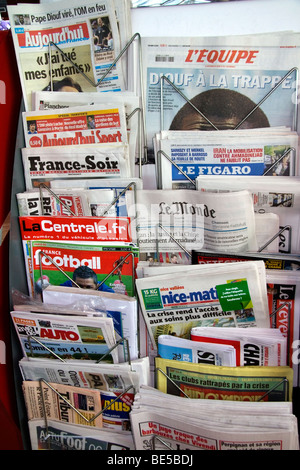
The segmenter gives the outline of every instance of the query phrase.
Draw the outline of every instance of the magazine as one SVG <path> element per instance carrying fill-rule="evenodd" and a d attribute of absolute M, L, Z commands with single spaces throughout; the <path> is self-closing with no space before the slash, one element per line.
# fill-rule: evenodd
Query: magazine
<path fill-rule="evenodd" d="M 32 241 L 30 250 L 34 287 L 36 295 L 41 292 L 41 280 L 43 275 L 43 283 L 57 286 L 64 285 L 68 287 L 76 286 L 86 288 L 87 284 L 87 279 L 92 279 L 89 285 L 89 289 L 100 290 L 118 293 L 130 296 L 135 296 L 134 275 L 134 271 L 138 258 L 138 248 L 134 245 L 118 243 L 114 244 L 86 243 L 82 242 L 79 244 L 64 242 Z M 79 281 L 79 278 L 85 280 L 86 282 Z M 87 271 L 90 275 L 86 276 Z"/>
<path fill-rule="evenodd" d="M 282 126 L 295 130 L 297 85 L 296 73 L 298 65 L 299 33 L 283 33 L 274 35 L 245 35 L 209 37 L 142 37 L 144 89 L 146 100 L 147 141 L 150 155 L 153 150 L 152 137 L 161 130 L 227 130 L 276 127 Z M 280 101 L 280 112 L 277 108 Z"/>
<path fill-rule="evenodd" d="M 283 366 L 287 365 L 287 350 L 286 339 L 279 329 L 267 328 L 249 328 L 245 329 L 233 328 L 226 328 L 196 327 L 191 329 L 191 340 L 202 343 L 211 343 L 214 345 L 232 345 L 236 351 L 237 357 L 237 366 Z"/>
<path fill-rule="evenodd" d="M 114 327 L 112 318 L 100 317 L 74 316 L 53 315 L 42 313 L 35 313 L 16 311 L 12 311 L 11 316 L 24 356 L 39 359 L 50 359 L 54 360 L 59 359 L 68 362 L 75 360 L 96 362 L 102 359 L 106 362 L 113 363 L 118 362 L 118 354 L 116 349 L 110 350 L 116 345 L 117 337 Z"/>
<path fill-rule="evenodd" d="M 163 274 L 150 277 L 136 279 L 136 285 L 140 303 L 140 307 L 154 348 L 157 347 L 158 335 L 167 334 L 189 339 L 191 329 L 196 326 L 233 327 L 270 327 L 264 263 L 260 261 L 237 263 L 196 266 L 187 267 L 179 271 L 169 268 L 169 274 Z"/>
<path fill-rule="evenodd" d="M 24 134 L 25 138 L 25 147 L 30 148 L 72 146 L 85 146 L 104 145 L 118 143 L 128 144 L 124 105 L 116 106 L 113 102 L 95 106 L 75 106 L 66 110 L 42 111 L 30 111 L 22 113 Z M 90 164 L 90 160 L 85 163 Z"/>
<path fill-rule="evenodd" d="M 63 1 L 33 5 L 21 5 L 9 6 L 8 12 L 26 110 L 31 110 L 31 91 L 47 90 L 59 91 L 64 86 L 72 87 L 75 92 L 119 91 L 125 89 L 122 73 L 121 63 L 117 62 L 105 79 L 98 83 L 115 60 L 120 51 L 120 39 L 114 2 L 110 1 L 104 1 L 100 4 L 92 1 L 84 2 L 73 0 L 66 5 Z M 128 32 L 122 31 L 122 37 Z M 49 61 L 49 52 L 51 56 Z"/>
<path fill-rule="evenodd" d="M 300 204 L 299 177 L 279 176 L 275 178 L 264 178 L 262 186 L 262 179 L 254 176 L 252 177 L 208 176 L 203 177 L 197 177 L 196 182 L 198 190 L 202 192 L 211 191 L 219 193 L 238 192 L 242 189 L 251 192 L 255 212 L 264 213 L 276 213 L 279 217 L 280 229 L 284 229 L 280 235 L 279 248 L 279 252 L 286 253 L 299 253 L 300 249 L 299 231 L 300 223 L 299 210 Z"/>
<path fill-rule="evenodd" d="M 291 407 L 285 408 L 290 403 L 280 402 L 253 402 L 220 400 L 214 399 L 188 400 L 184 397 L 172 396 L 144 386 L 136 396 L 131 416 L 133 435 L 137 450 L 168 451 L 227 450 L 299 450 L 298 438 L 297 419 L 293 413 Z M 186 455 L 187 460 L 191 457 Z"/>
<path fill-rule="evenodd" d="M 174 190 L 136 191 L 136 204 L 131 201 L 133 197 L 132 193 L 127 193 L 127 203 L 129 215 L 137 214 L 136 229 L 141 253 L 150 252 L 171 252 L 184 251 L 181 246 L 187 251 L 194 249 L 201 249 L 222 250 L 231 252 L 246 251 L 257 251 L 257 246 L 255 228 L 255 219 L 252 200 L 250 195 L 246 190 L 235 193 L 218 194 L 209 192 L 203 193 L 191 190 L 177 190 L 174 194 Z"/>
<path fill-rule="evenodd" d="M 115 431 L 105 428 L 98 428 L 96 429 L 82 425 L 75 425 L 63 422 L 52 420 L 47 420 L 47 427 L 44 420 L 35 419 L 28 421 L 31 445 L 32 450 L 62 450 L 85 451 L 98 450 L 115 451 L 134 450 L 135 448 L 131 432 L 121 432 Z"/>
<path fill-rule="evenodd" d="M 87 146 L 63 146 L 47 148 L 42 147 L 36 148 L 21 148 L 24 171 L 25 182 L 27 191 L 38 186 L 42 183 L 50 185 L 49 183 L 59 180 L 71 179 L 73 181 L 78 179 L 103 178 L 113 178 L 130 177 L 128 149 L 126 144 L 110 144 L 109 146 L 105 145 L 85 147 Z"/>
<path fill-rule="evenodd" d="M 230 400 L 237 401 L 292 401 L 293 379 L 293 370 L 287 366 L 280 366 L 276 367 L 268 366 L 255 367 L 247 366 L 235 367 L 213 366 L 202 364 L 196 364 L 188 362 L 170 360 L 157 357 L 155 360 L 156 368 L 157 389 L 165 393 L 178 396 L 183 396 L 195 399 Z"/>
<path fill-rule="evenodd" d="M 75 242 L 79 244 L 92 243 L 104 244 L 119 242 L 119 246 L 125 247 L 124 242 L 128 245 L 132 239 L 130 229 L 130 219 L 122 217 L 115 218 L 107 217 L 103 218 L 91 217 L 64 217 L 58 216 L 54 217 L 48 216 L 28 216 L 24 217 L 19 217 L 20 226 L 28 288 L 30 295 L 35 296 L 35 286 L 40 290 L 45 286 L 42 280 L 48 280 L 40 275 L 41 281 L 41 285 L 34 286 L 33 276 L 32 251 L 31 241 L 37 241 L 46 240 L 62 242 Z M 47 258 L 50 265 L 54 270 L 55 266 L 51 261 L 55 253 L 50 253 Z M 68 281 L 65 275 L 62 282 Z M 119 288 L 124 288 L 121 282 Z M 130 249 L 134 248 L 132 245 Z"/>
<path fill-rule="evenodd" d="M 44 304 L 49 308 L 55 308 L 59 305 L 67 308 L 79 304 L 91 304 L 96 306 L 99 298 L 100 304 L 107 316 L 112 318 L 114 322 L 114 327 L 120 338 L 127 338 L 129 351 L 126 344 L 119 348 L 119 361 L 123 362 L 128 359 L 135 360 L 139 357 L 138 330 L 137 307 L 137 298 L 117 293 L 111 293 L 103 291 L 80 289 L 73 287 L 54 286 L 48 285 L 43 291 L 42 296 Z"/>
<path fill-rule="evenodd" d="M 35 419 L 47 418 L 74 424 L 78 424 L 96 427 L 103 427 L 102 406 L 99 391 L 95 390 L 58 384 L 35 381 L 23 381 L 22 387 L 28 416 L 28 420 Z"/>

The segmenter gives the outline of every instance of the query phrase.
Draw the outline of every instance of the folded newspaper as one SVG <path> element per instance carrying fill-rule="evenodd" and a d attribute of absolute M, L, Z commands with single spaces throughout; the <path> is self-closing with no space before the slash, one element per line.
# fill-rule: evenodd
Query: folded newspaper
<path fill-rule="evenodd" d="M 300 177 L 296 176 L 291 177 L 283 176 L 279 176 L 275 178 L 263 178 L 263 185 L 260 177 L 250 176 L 241 177 L 237 176 L 233 177 L 227 176 L 206 176 L 196 178 L 197 189 L 201 192 L 210 192 L 227 194 L 229 192 L 239 194 L 240 189 L 247 190 L 251 193 L 255 212 L 266 213 L 274 213 L 278 215 L 281 229 L 279 247 L 279 252 L 286 253 L 300 253 L 300 240 L 299 236 L 300 230 L 300 218 L 299 214 L 300 200 L 300 196 L 299 185 Z"/>
<path fill-rule="evenodd" d="M 29 420 L 37 418 L 47 418 L 74 424 L 79 424 L 102 428 L 103 424 L 101 399 L 99 391 L 95 390 L 65 385 L 50 383 L 42 381 L 23 381 L 22 386 L 27 413 Z"/>
<path fill-rule="evenodd" d="M 157 389 L 167 394 L 179 396 L 183 396 L 194 399 L 230 400 L 235 401 L 278 401 L 292 401 L 293 387 L 293 370 L 287 366 L 258 366 L 254 367 L 250 366 L 230 367 L 202 364 L 198 364 L 156 357 L 155 361 L 156 371 L 156 384 Z"/>
<path fill-rule="evenodd" d="M 160 335 L 158 338 L 158 355 L 165 359 L 169 359 L 188 362 L 209 364 L 227 366 L 237 366 L 237 357 L 236 351 L 233 345 L 220 344 L 215 344 L 203 341 L 201 344 L 187 339 L 175 337 L 171 335 Z"/>
<path fill-rule="evenodd" d="M 115 451 L 134 450 L 135 448 L 131 431 L 124 431 L 120 432 L 111 430 L 106 428 L 97 428 L 97 429 L 82 425 L 75 425 L 54 420 L 47 420 L 47 426 L 45 420 L 37 419 L 31 419 L 28 423 L 32 450 L 61 450 L 84 451 L 100 450 Z"/>
<path fill-rule="evenodd" d="M 140 178 L 121 178 L 116 179 L 108 178 L 99 179 L 101 178 L 90 179 L 52 180 L 50 184 L 51 189 L 55 192 L 58 189 L 66 189 L 71 188 L 75 189 L 79 188 L 88 189 L 94 191 L 100 190 L 104 189 L 113 191 L 114 195 L 114 206 L 116 209 L 116 216 L 128 216 L 126 201 L 126 191 L 133 191 L 143 189 L 143 180 Z M 91 192 L 90 197 L 90 201 L 95 201 L 96 197 Z"/>
<path fill-rule="evenodd" d="M 231 345 L 237 353 L 237 366 L 283 366 L 287 365 L 287 348 L 286 339 L 278 328 L 246 328 L 248 329 L 229 328 L 194 327 L 191 331 L 191 341 L 200 342 L 199 347 L 204 342 L 204 348 L 207 343 L 214 345 Z"/>
<path fill-rule="evenodd" d="M 235 252 L 240 251 L 257 251 L 257 244 L 255 228 L 255 219 L 252 199 L 250 193 L 242 190 L 237 193 L 231 193 L 221 194 L 188 190 L 158 190 L 154 191 L 148 190 L 136 191 L 136 202 L 131 193 L 127 193 L 128 209 L 129 215 L 137 214 L 136 223 L 137 235 L 141 252 L 158 252 L 183 251 L 181 246 L 188 251 L 200 247 L 213 250 L 222 250 Z"/>
<path fill-rule="evenodd" d="M 164 189 L 182 189 L 187 188 L 194 189 L 197 176 L 206 175 L 255 176 L 264 175 L 271 176 L 286 175 L 291 176 L 300 170 L 294 168 L 296 161 L 299 167 L 297 155 L 298 143 L 298 136 L 295 131 L 288 134 L 275 134 L 271 127 L 269 131 L 244 133 L 238 130 L 231 131 L 227 130 L 214 133 L 210 131 L 163 131 L 156 135 L 156 163 L 158 175 L 158 187 Z"/>
<path fill-rule="evenodd" d="M 159 451 L 232 450 L 299 450 L 297 417 L 292 412 L 291 404 L 282 402 L 255 402 L 219 400 L 189 400 L 183 397 L 176 397 L 168 395 L 147 387 L 143 387 L 140 393 L 136 394 L 131 416 L 133 435 L 137 450 Z"/>
<path fill-rule="evenodd" d="M 47 184 L 54 181 L 68 178 L 72 180 L 76 179 L 105 178 L 109 177 L 111 178 L 130 177 L 132 174 L 130 168 L 130 164 L 127 144 L 118 143 L 106 145 L 91 145 L 89 148 L 85 145 L 79 146 L 62 145 L 58 147 L 21 148 L 26 189 L 38 188 L 41 183 Z M 67 189 L 65 187 L 60 189 Z"/>
<path fill-rule="evenodd" d="M 162 274 L 144 278 L 136 279 L 136 285 L 142 312 L 153 346 L 157 346 L 158 337 L 162 334 L 170 334 L 188 339 L 192 328 L 198 326 L 231 327 L 250 327 L 254 326 L 269 328 L 270 324 L 265 273 L 265 267 L 263 261 L 240 262 L 226 264 L 187 266 L 179 271 L 168 268 L 169 274 Z"/>
<path fill-rule="evenodd" d="M 112 143 L 120 143 L 127 144 L 128 142 L 124 105 L 116 106 L 113 102 L 95 106 L 75 106 L 59 112 L 56 110 L 52 111 L 30 111 L 22 113 L 24 134 L 25 138 L 25 147 L 30 148 L 48 148 L 66 146 L 83 146 L 106 145 Z M 86 164 L 91 163 L 86 160 Z"/>
<path fill-rule="evenodd" d="M 31 110 L 31 93 L 38 90 L 69 91 L 77 92 L 118 91 L 125 89 L 123 73 L 120 60 L 109 72 L 111 65 L 116 58 L 120 51 L 120 32 L 122 36 L 122 44 L 129 30 L 125 29 L 123 19 L 124 11 L 118 9 L 119 25 L 116 14 L 116 8 L 114 2 L 105 0 L 100 3 L 89 1 L 73 0 L 67 4 L 62 1 L 33 5 L 10 5 L 8 10 L 20 78 L 26 110 Z M 117 1 L 116 6 L 121 5 L 125 8 L 125 3 Z M 103 74 L 107 74 L 105 81 Z"/>
<path fill-rule="evenodd" d="M 58 190 L 55 194 L 45 191 L 40 193 L 39 189 L 16 194 L 18 207 L 19 216 L 40 216 L 44 215 L 51 216 L 92 216 L 87 191 L 78 189 L 80 190 Z M 111 193 L 109 197 L 113 197 Z"/>

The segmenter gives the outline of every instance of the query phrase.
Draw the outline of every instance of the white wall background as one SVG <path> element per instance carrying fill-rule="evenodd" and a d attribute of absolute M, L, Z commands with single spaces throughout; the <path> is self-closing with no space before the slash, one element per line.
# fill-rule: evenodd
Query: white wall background
<path fill-rule="evenodd" d="M 300 0 L 242 0 L 226 2 L 192 5 L 186 5 L 142 8 L 132 9 L 132 33 L 138 33 L 142 36 L 205 36 L 254 33 L 270 32 L 287 30 L 300 31 Z"/>

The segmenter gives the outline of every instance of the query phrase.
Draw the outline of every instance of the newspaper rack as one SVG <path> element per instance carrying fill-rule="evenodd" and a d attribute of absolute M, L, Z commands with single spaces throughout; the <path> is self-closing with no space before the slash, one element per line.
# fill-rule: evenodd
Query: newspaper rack
<path fill-rule="evenodd" d="M 50 450 L 51 442 L 51 438 L 54 437 L 55 439 L 55 434 L 49 432 L 48 423 L 44 398 L 42 384 L 43 383 L 55 393 L 62 400 L 78 414 L 86 423 L 88 425 L 93 422 L 96 418 L 100 416 L 115 403 L 118 399 L 124 395 L 130 390 L 132 389 L 135 394 L 135 389 L 133 385 L 128 387 L 119 395 L 113 400 L 104 408 L 92 418 L 90 419 L 87 418 L 63 396 L 44 379 L 39 379 L 39 387 L 42 400 L 41 399 L 42 404 L 42 408 L 44 417 L 46 432 L 46 436 L 44 438 L 48 445 L 48 450 Z"/>
<path fill-rule="evenodd" d="M 141 38 L 139 33 L 135 33 L 123 48 L 107 70 L 96 83 L 91 80 L 62 50 L 58 45 L 51 41 L 49 43 L 48 56 L 49 54 L 49 68 L 50 80 L 49 91 L 53 91 L 53 86 L 51 64 L 52 64 L 51 57 L 51 47 L 54 46 L 63 56 L 66 61 L 70 62 L 75 69 L 96 89 L 102 82 L 125 53 L 137 37 L 139 41 L 139 70 L 141 103 L 141 107 L 134 110 L 127 118 L 127 122 L 138 110 L 139 114 L 139 137 L 140 145 L 139 166 L 140 176 L 141 174 L 141 169 L 142 165 L 148 163 L 148 158 L 146 142 L 145 138 L 146 134 L 146 123 L 143 110 L 145 101 L 144 98 L 142 68 Z M 142 152 L 143 154 L 143 160 L 142 157 Z"/>

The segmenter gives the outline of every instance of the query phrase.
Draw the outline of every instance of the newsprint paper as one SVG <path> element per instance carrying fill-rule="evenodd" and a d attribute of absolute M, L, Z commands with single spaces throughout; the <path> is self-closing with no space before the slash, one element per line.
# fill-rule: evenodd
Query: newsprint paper
<path fill-rule="evenodd" d="M 266 290 L 265 269 L 263 261 L 237 263 L 198 266 L 199 269 L 193 269 L 189 271 L 180 271 L 180 277 L 176 271 L 170 273 L 136 280 L 136 285 L 142 311 L 153 346 L 157 345 L 158 336 L 162 334 L 170 334 L 188 339 L 192 327 L 201 326 L 221 326 L 244 327 L 254 326 L 270 328 L 270 324 Z"/>
<path fill-rule="evenodd" d="M 297 421 L 288 403 L 278 403 L 232 402 L 225 400 L 190 400 L 184 397 L 173 397 L 146 386 L 135 397 L 131 418 L 134 439 L 137 450 L 191 450 L 298 450 L 298 440 Z"/>
<path fill-rule="evenodd" d="M 137 215 L 136 226 L 139 245 L 141 253 L 150 252 L 159 252 L 182 251 L 180 244 L 187 250 L 197 249 L 197 246 L 214 251 L 222 249 L 229 252 L 248 251 L 257 251 L 257 246 L 255 226 L 255 219 L 251 195 L 246 191 L 222 194 L 189 190 L 158 190 L 154 191 L 146 190 L 136 190 L 136 204 L 134 204 L 133 194 L 127 192 L 128 213 L 132 216 Z"/>
<path fill-rule="evenodd" d="M 62 1 L 33 5 L 19 5 L 9 6 L 8 11 L 26 110 L 31 110 L 31 92 L 36 91 L 49 90 L 59 91 L 64 84 L 64 79 L 71 79 L 70 83 L 65 84 L 74 88 L 74 92 L 83 91 L 87 92 L 100 91 L 117 91 L 124 90 L 124 82 L 119 62 L 103 81 L 97 86 L 99 80 L 113 62 L 120 50 L 120 41 L 114 5 L 112 1 L 90 1 L 72 0 L 67 3 Z M 101 26 L 103 29 L 103 22 L 106 29 L 111 31 L 113 45 L 102 47 L 94 41 Z M 51 60 L 49 64 L 49 56 L 51 52 Z"/>
<path fill-rule="evenodd" d="M 297 75 L 296 70 L 299 65 L 299 34 L 284 33 L 276 35 L 246 35 L 210 37 L 150 37 L 142 38 L 144 86 L 146 101 L 146 117 L 149 154 L 153 148 L 153 135 L 162 130 L 208 130 L 208 131 L 275 127 L 279 126 L 288 127 L 294 130 L 297 107 Z M 202 115 L 194 111 L 186 100 L 191 100 L 193 105 Z M 252 114 L 247 116 L 262 101 Z"/>
<path fill-rule="evenodd" d="M 47 420 L 47 427 L 44 420 L 37 419 L 33 419 L 28 422 L 32 450 L 73 450 L 78 451 L 93 450 L 97 451 L 102 450 L 112 451 L 135 450 L 132 434 L 130 431 L 124 432 L 110 431 L 112 430 L 101 428 L 93 428 L 82 425 L 77 425 L 51 420 Z"/>

